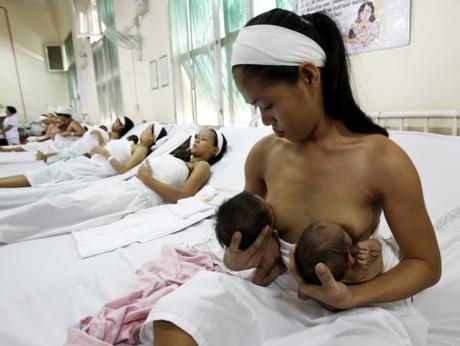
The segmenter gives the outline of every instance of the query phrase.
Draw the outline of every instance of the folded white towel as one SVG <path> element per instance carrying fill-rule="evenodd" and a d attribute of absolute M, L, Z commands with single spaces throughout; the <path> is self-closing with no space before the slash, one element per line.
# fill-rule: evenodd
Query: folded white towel
<path fill-rule="evenodd" d="M 188 197 L 190 198 L 181 199 L 175 204 L 169 204 L 165 206 L 175 215 L 182 218 L 182 219 L 186 219 L 195 214 L 205 211 L 213 209 L 213 207 L 201 201 L 194 197 Z"/>

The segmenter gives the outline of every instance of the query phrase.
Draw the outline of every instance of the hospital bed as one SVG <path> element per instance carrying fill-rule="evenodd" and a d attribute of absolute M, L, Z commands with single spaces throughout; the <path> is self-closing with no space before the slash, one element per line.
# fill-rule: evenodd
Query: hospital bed
<path fill-rule="evenodd" d="M 180 232 L 150 242 L 136 243 L 93 257 L 82 259 L 78 255 L 72 235 L 68 234 L 0 246 L 0 312 L 1 316 L 0 333 L 0 345 L 62 345 L 66 339 L 67 328 L 83 317 L 95 312 L 105 303 L 133 289 L 134 281 L 134 271 L 143 263 L 159 257 L 162 246 L 166 244 L 187 245 L 205 242 L 213 238 L 213 220 L 207 219 Z M 460 154 L 460 138 L 456 137 L 415 132 L 393 131 L 390 136 L 409 153 L 419 172 L 430 217 L 437 226 L 436 232 L 443 256 L 443 274 L 440 283 L 414 297 L 415 303 L 430 324 L 428 345 L 460 345 L 460 302 L 457 295 L 460 290 L 460 211 Z M 213 174 L 208 184 L 220 190 L 235 193 L 241 191 L 244 185 L 243 167 L 246 156 L 253 144 L 271 131 L 266 128 L 243 128 L 223 127 L 222 131 L 228 139 L 230 145 L 224 158 L 212 168 Z"/>
<path fill-rule="evenodd" d="M 30 187 L 22 189 L 0 189 L 0 193 L 4 198 L 0 200 L 0 211 L 32 202 L 40 198 L 61 193 L 66 194 L 93 184 L 98 184 L 103 182 L 120 181 L 133 176 L 137 173 L 138 168 L 143 162 L 151 157 L 169 153 L 197 131 L 198 127 L 194 125 L 178 125 L 164 124 L 165 128 L 168 132 L 167 136 L 160 139 L 153 149 L 152 153 L 138 165 L 125 173 L 101 179 L 85 181 L 78 181 L 71 180 L 44 186 Z M 3 177 L 26 173 L 26 172 L 46 166 L 45 162 L 39 161 L 27 162 L 12 164 L 4 163 L 0 164 L 0 177 Z M 139 136 L 145 128 L 152 123 L 144 123 L 134 127 L 123 137 L 126 137 L 134 134 Z"/>

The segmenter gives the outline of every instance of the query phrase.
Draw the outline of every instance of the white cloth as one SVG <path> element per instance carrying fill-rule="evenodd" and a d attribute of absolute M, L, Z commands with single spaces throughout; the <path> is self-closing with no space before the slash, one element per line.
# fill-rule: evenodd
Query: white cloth
<path fill-rule="evenodd" d="M 234 44 L 231 62 L 232 67 L 236 65 L 242 65 L 246 64 L 261 65 L 297 66 L 306 61 L 311 62 L 319 67 L 324 67 L 326 60 L 326 55 L 323 49 L 312 39 L 298 32 L 282 27 L 274 25 L 252 25 L 241 29 Z"/>
<path fill-rule="evenodd" d="M 69 180 L 86 181 L 93 180 L 118 174 L 115 170 L 104 156 L 97 154 L 90 158 L 81 156 L 69 161 L 60 161 L 47 167 L 29 172 L 24 174 L 29 182 L 31 186 L 36 186 L 54 184 Z M 131 143 L 123 139 L 109 142 L 106 148 L 116 160 L 123 164 L 128 161 L 131 153 Z"/>
<path fill-rule="evenodd" d="M 0 152 L 0 163 L 4 163 L 23 162 L 27 162 L 36 161 L 37 159 L 37 153 L 35 152 L 31 152 L 25 151 L 27 152 Z"/>
<path fill-rule="evenodd" d="M 114 175 L 117 173 L 110 164 L 106 161 L 105 165 L 102 160 L 100 161 L 95 161 L 84 156 L 80 156 L 68 161 L 60 161 L 49 166 L 28 172 L 25 172 L 24 175 L 32 187 L 45 186 L 49 187 L 62 182 L 71 181 L 78 182 L 94 180 Z"/>
<path fill-rule="evenodd" d="M 72 108 L 71 106 L 67 104 L 62 104 L 64 105 L 59 105 L 56 109 L 55 113 L 59 114 L 63 114 L 72 115 Z"/>
<path fill-rule="evenodd" d="M 107 132 L 97 127 L 93 127 L 95 128 L 90 128 L 84 133 L 82 137 L 73 142 L 69 147 L 62 150 L 65 152 L 71 152 L 75 154 L 81 154 L 89 153 L 94 147 L 99 146 L 99 142 L 97 136 L 91 133 L 96 130 L 101 136 L 105 145 L 109 140 L 109 136 Z"/>
<path fill-rule="evenodd" d="M 60 183 L 54 184 L 50 186 L 42 185 L 38 187 L 34 187 L 19 189 L 12 189 L 10 188 L 0 189 L 0 210 L 4 210 L 22 206 L 26 204 L 32 203 L 40 199 L 58 195 L 64 193 L 66 194 L 86 187 L 93 184 L 100 184 L 101 180 L 95 181 L 70 180 Z M 170 131 L 168 136 L 161 139 L 152 153 L 148 157 L 149 160 L 156 157 L 162 156 L 171 152 L 185 141 L 196 133 L 197 129 L 196 125 L 177 125 Z M 106 178 L 103 180 L 109 180 L 114 183 L 119 183 L 124 180 L 131 178 L 137 173 L 139 165 L 124 173 Z M 3 175 L 6 176 L 20 174 L 24 174 L 31 171 L 31 169 L 25 170 L 13 170 L 13 173 Z M 159 143 L 164 140 L 163 145 Z M 144 185 L 140 181 L 141 187 Z M 40 162 L 36 161 L 37 165 Z"/>
<path fill-rule="evenodd" d="M 19 134 L 18 129 L 20 124 L 19 121 L 18 117 L 15 113 L 14 115 L 6 116 L 4 119 L 3 123 L 3 127 L 5 130 L 8 126 L 12 126 L 13 127 L 9 130 L 4 132 L 5 137 L 9 145 L 15 145 L 19 144 Z"/>
<path fill-rule="evenodd" d="M 107 143 L 105 149 L 110 153 L 112 157 L 118 161 L 123 164 L 127 163 L 131 156 L 132 150 L 132 142 L 125 139 L 119 139 L 117 140 L 113 140 Z M 101 164 L 99 165 L 104 165 L 108 162 L 106 158 L 102 155 L 96 154 L 91 159 L 92 161 Z"/>
<path fill-rule="evenodd" d="M 288 345 L 305 344 L 305 339 L 316 346 L 337 345 L 356 345 L 373 341 L 372 345 L 411 345 L 415 346 L 426 345 L 428 326 L 427 322 L 411 303 L 409 299 L 336 313 L 329 312 L 312 300 L 302 301 L 297 298 L 297 285 L 288 270 L 266 289 L 240 279 L 223 274 L 200 273 L 177 291 L 161 299 L 150 314 L 141 331 L 141 339 L 144 344 L 152 344 L 153 336 L 153 320 L 164 320 L 174 323 L 193 337 L 199 346 L 221 345 L 225 346 L 248 345 Z M 391 240 L 375 237 L 382 242 L 382 253 L 384 260 L 384 272 L 399 262 L 398 252 Z M 289 254 L 292 244 L 280 239 L 281 258 L 288 268 Z M 225 332 L 213 322 L 227 325 Z"/>
<path fill-rule="evenodd" d="M 214 214 L 214 208 L 209 206 L 206 210 L 197 209 L 194 213 L 190 213 L 186 218 L 178 216 L 171 211 L 168 204 L 165 204 L 142 210 L 133 214 L 127 216 L 122 219 L 112 223 L 72 233 L 76 242 L 77 250 L 82 258 L 86 258 L 117 249 L 135 242 L 146 242 L 155 239 L 161 238 L 184 229 Z"/>
<path fill-rule="evenodd" d="M 386 272 L 396 266 L 400 261 L 400 254 L 398 245 L 393 237 L 389 237 L 385 238 L 376 232 L 370 236 L 370 239 L 376 239 L 381 243 L 382 247 L 382 251 L 383 267 L 382 272 Z"/>
<path fill-rule="evenodd" d="M 426 345 L 427 322 L 408 300 L 386 304 L 382 307 L 361 308 L 335 313 L 326 310 L 312 300 L 301 301 L 297 297 L 297 292 L 290 290 L 286 291 L 275 284 L 265 288 L 257 286 L 247 281 L 224 274 L 201 272 L 175 291 L 160 299 L 150 314 L 141 331 L 141 341 L 146 345 L 151 345 L 153 338 L 153 320 L 164 320 L 172 322 L 191 335 L 200 346 L 274 345 L 305 345 L 306 341 L 315 346 L 370 344 L 380 346 L 395 345 Z"/>
<path fill-rule="evenodd" d="M 190 197 L 188 198 L 180 199 L 174 204 L 167 205 L 167 208 L 176 216 L 182 219 L 186 219 L 195 214 L 200 212 L 209 210 L 214 208 L 207 204 L 202 202 L 194 197 Z"/>
<path fill-rule="evenodd" d="M 31 239 L 81 230 L 113 222 L 130 213 L 162 203 L 163 198 L 143 185 L 137 178 L 137 176 L 129 180 L 120 182 L 116 181 L 92 185 L 88 187 L 66 195 L 51 196 L 26 205 L 5 210 L 0 213 L 0 242 L 7 243 L 27 239 Z M 184 162 L 169 155 L 165 155 L 151 160 L 153 168 L 153 175 L 159 180 L 176 188 L 182 187 L 188 176 L 188 167 Z"/>
<path fill-rule="evenodd" d="M 54 140 L 49 140 L 41 142 L 31 142 L 21 146 L 24 150 L 29 151 L 40 151 L 46 154 L 54 152 L 59 152 L 69 147 L 72 143 L 78 139 L 78 137 L 70 136 L 65 137 L 57 134 Z"/>

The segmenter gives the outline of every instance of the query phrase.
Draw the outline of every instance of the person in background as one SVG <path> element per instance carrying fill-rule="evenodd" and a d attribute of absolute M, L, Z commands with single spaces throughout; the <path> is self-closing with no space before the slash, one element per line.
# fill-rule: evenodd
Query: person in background
<path fill-rule="evenodd" d="M 131 119 L 125 116 L 123 116 L 116 119 L 112 125 L 110 135 L 110 139 L 118 139 L 122 137 L 135 126 Z"/>
<path fill-rule="evenodd" d="M 20 124 L 19 121 L 16 108 L 12 106 L 6 106 L 6 116 L 0 131 L 5 137 L 8 145 L 17 145 L 20 143 L 19 138 L 19 134 L 18 129 Z"/>

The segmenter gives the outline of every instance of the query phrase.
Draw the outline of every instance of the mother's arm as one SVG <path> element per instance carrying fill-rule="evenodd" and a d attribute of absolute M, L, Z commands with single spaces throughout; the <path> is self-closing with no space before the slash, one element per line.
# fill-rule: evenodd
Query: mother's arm
<path fill-rule="evenodd" d="M 118 174 L 122 174 L 128 171 L 143 161 L 147 153 L 147 149 L 139 145 L 137 145 L 132 154 L 126 163 L 119 162 L 119 161 L 112 157 L 109 162 L 109 163 Z M 111 153 L 103 146 L 99 146 L 92 149 L 90 153 L 91 156 L 98 154 L 103 156 L 107 159 L 111 158 Z"/>
<path fill-rule="evenodd" d="M 138 177 L 146 186 L 160 195 L 167 201 L 175 203 L 180 199 L 190 197 L 196 194 L 200 188 L 204 186 L 208 180 L 210 175 L 210 168 L 208 162 L 201 161 L 196 163 L 189 177 L 181 189 L 177 189 L 155 178 L 152 174 L 150 167 L 147 163 L 139 168 L 138 173 Z"/>
<path fill-rule="evenodd" d="M 415 168 L 406 153 L 396 145 L 392 143 L 379 158 L 375 165 L 375 183 L 381 197 L 383 210 L 389 226 L 400 248 L 403 259 L 396 267 L 372 280 L 362 284 L 350 286 L 335 281 L 327 267 L 319 263 L 315 268 L 323 286 L 316 286 L 300 283 L 299 290 L 304 294 L 335 308 L 344 309 L 372 304 L 399 300 L 409 297 L 438 282 L 441 274 L 441 258 L 435 234 L 424 203 L 420 180 Z"/>
<path fill-rule="evenodd" d="M 267 285 L 277 278 L 284 270 L 283 266 L 280 266 L 280 253 L 265 253 L 266 246 L 274 230 L 267 225 L 253 243 L 246 250 L 240 250 L 239 245 L 241 241 L 241 233 L 237 231 L 233 234 L 230 246 L 226 248 L 224 256 L 224 262 L 227 268 L 231 270 L 238 271 L 257 268 L 256 272 L 253 278 L 253 283 L 264 286 Z M 270 137 L 265 137 L 256 144 L 251 150 L 246 160 L 245 169 L 245 191 L 255 193 L 262 197 L 266 196 L 266 187 L 263 177 L 263 173 L 265 169 L 265 160 L 267 156 L 267 148 L 271 148 Z"/>

